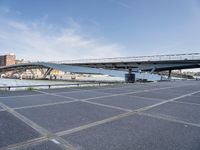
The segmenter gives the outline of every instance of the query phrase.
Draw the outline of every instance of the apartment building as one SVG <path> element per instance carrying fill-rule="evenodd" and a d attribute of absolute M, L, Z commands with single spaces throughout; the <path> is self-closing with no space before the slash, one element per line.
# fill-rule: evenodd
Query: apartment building
<path fill-rule="evenodd" d="M 16 58 L 15 54 L 14 54 L 10 53 L 12 54 L 1 55 L 0 58 L 0 66 L 6 66 L 15 64 L 16 60 Z"/>

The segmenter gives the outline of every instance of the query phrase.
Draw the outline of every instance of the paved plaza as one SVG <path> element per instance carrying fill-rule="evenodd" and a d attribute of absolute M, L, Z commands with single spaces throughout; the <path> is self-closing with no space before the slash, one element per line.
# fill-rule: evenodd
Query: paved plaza
<path fill-rule="evenodd" d="M 69 88 L 25 91 L 0 92 L 0 150 L 200 150 L 200 81 L 177 81 L 175 82 L 141 83 L 131 84 L 122 84 L 114 86 L 98 87 Z"/>

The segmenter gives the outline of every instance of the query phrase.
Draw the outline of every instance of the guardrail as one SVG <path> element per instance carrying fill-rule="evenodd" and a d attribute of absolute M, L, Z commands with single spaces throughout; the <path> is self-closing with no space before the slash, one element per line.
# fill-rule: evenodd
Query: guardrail
<path fill-rule="evenodd" d="M 47 87 L 49 89 L 53 87 L 60 87 L 58 86 L 63 87 L 79 87 L 85 85 L 83 86 L 87 85 L 91 85 L 94 86 L 92 85 L 100 86 L 104 84 L 115 84 L 119 82 L 104 82 L 103 81 L 99 82 L 82 83 L 66 84 L 54 84 L 38 85 L 28 85 L 12 86 L 0 86 L 0 89 L 4 89 L 10 91 L 12 90 L 10 89 L 19 88 L 28 88 L 43 87 Z"/>
<path fill-rule="evenodd" d="M 114 62 L 136 62 L 153 61 L 160 61 L 177 60 L 200 60 L 200 53 L 192 53 L 188 54 L 181 54 L 163 55 L 158 55 L 146 56 L 128 57 L 123 57 L 111 58 L 93 59 L 87 59 L 73 60 L 55 61 L 52 63 L 65 64 L 70 64 L 93 63 L 105 63 Z"/>

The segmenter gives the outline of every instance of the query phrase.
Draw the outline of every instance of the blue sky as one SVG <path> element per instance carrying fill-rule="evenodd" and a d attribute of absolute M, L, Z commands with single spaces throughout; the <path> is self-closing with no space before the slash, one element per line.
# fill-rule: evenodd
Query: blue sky
<path fill-rule="evenodd" d="M 129 56 L 167 54 L 200 52 L 200 0 L 0 0 L 0 54 L 11 52 L 16 53 L 17 57 L 32 60 L 59 60 L 76 59 L 97 58 Z"/>

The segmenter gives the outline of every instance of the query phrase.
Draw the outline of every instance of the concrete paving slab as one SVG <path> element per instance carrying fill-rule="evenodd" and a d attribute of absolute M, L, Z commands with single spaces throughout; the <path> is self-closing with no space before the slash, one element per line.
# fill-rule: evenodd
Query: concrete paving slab
<path fill-rule="evenodd" d="M 157 90 L 154 92 L 158 91 L 160 93 L 173 94 L 182 95 L 191 93 L 197 90 L 190 88 L 186 87 L 182 87 L 180 88 L 175 88 L 169 89 Z"/>
<path fill-rule="evenodd" d="M 192 96 L 188 96 L 177 100 L 175 101 L 185 102 L 189 103 L 200 104 L 200 97 Z"/>
<path fill-rule="evenodd" d="M 0 114 L 0 149 L 9 145 L 14 144 L 21 142 L 22 142 L 36 138 L 40 136 L 36 131 L 21 121 L 9 113 L 5 111 L 1 111 Z"/>
<path fill-rule="evenodd" d="M 44 141 L 42 142 L 35 143 L 28 145 L 23 146 L 16 148 L 9 149 L 12 150 L 65 150 L 58 145 L 60 144 L 54 143 L 51 141 Z"/>
<path fill-rule="evenodd" d="M 64 97 L 69 97 L 81 100 L 84 99 L 93 98 L 102 96 L 111 95 L 111 94 L 97 92 L 89 91 L 76 91 L 78 92 L 64 93 L 58 93 L 55 95 L 66 96 Z"/>
<path fill-rule="evenodd" d="M 153 89 L 158 88 L 160 87 L 154 87 L 146 85 L 144 86 L 139 86 L 127 87 L 123 88 L 126 89 L 132 89 L 133 91 L 137 91 L 148 90 L 149 88 Z"/>
<path fill-rule="evenodd" d="M 15 96 L 19 96 L 30 95 L 41 94 L 41 93 L 34 91 L 30 91 L 26 90 L 28 91 L 1 91 L 0 94 L 0 99 L 2 97 Z"/>
<path fill-rule="evenodd" d="M 200 107 L 199 105 L 185 104 L 181 103 L 169 102 L 170 103 L 166 103 L 157 107 L 155 107 L 149 110 L 148 110 L 144 112 L 147 113 L 158 116 L 163 117 L 175 119 L 182 121 L 187 121 L 185 122 L 200 124 Z"/>
<path fill-rule="evenodd" d="M 78 132 L 63 136 L 64 140 L 65 139 L 73 145 L 78 149 L 85 150 L 199 150 L 200 146 L 199 144 L 200 138 L 200 128 L 188 126 L 181 124 L 176 123 L 144 116 L 135 115 L 133 116 L 125 117 L 125 118 L 111 122 L 101 125 L 86 129 Z"/>
<path fill-rule="evenodd" d="M 75 88 L 75 89 L 80 90 L 93 90 L 100 89 L 109 88 L 106 86 L 100 86 L 96 85 L 98 86 L 80 86 Z"/>
<path fill-rule="evenodd" d="M 0 98 L 0 102 L 1 102 L 8 106 L 13 108 L 29 106 L 39 105 L 43 104 L 47 104 L 61 102 L 68 101 L 72 101 L 72 99 L 64 98 L 56 96 L 51 95 L 47 95 L 46 94 L 42 95 L 38 95 L 22 97 L 16 97 L 4 98 Z"/>
<path fill-rule="evenodd" d="M 118 94 L 125 93 L 123 92 L 125 91 L 120 88 L 115 88 L 117 89 L 113 88 L 107 88 L 105 89 L 97 89 L 94 91 L 100 92 L 114 94 Z"/>
<path fill-rule="evenodd" d="M 147 98 L 140 98 L 128 96 L 113 96 L 115 97 L 100 98 L 92 100 L 89 100 L 89 101 L 98 103 L 103 104 L 114 106 L 120 107 L 128 109 L 132 109 L 133 110 L 137 109 L 151 105 L 155 104 L 160 102 L 161 101 L 157 101 L 151 100 Z"/>
<path fill-rule="evenodd" d="M 112 89 L 106 88 L 108 89 L 97 89 L 96 91 L 105 93 L 118 94 L 126 93 L 135 92 L 136 90 L 129 88 L 122 88 Z"/>
<path fill-rule="evenodd" d="M 112 89 L 122 89 L 127 87 L 128 89 L 129 86 L 118 84 L 116 85 L 112 85 L 100 86 L 96 85 L 98 86 L 89 86 L 83 87 L 85 86 L 76 87 L 76 89 L 85 90 L 90 90 L 99 91 L 109 89 L 107 90 Z"/>
<path fill-rule="evenodd" d="M 110 93 L 119 94 L 117 93 L 132 92 L 141 91 L 151 89 L 150 88 L 151 86 L 147 84 L 148 85 L 139 85 L 141 84 L 134 85 L 136 84 L 127 86 L 120 87 L 120 86 L 112 88 L 106 88 L 100 89 L 96 89 L 96 91 L 101 92 Z M 155 87 L 151 88 L 152 89 L 157 88 L 159 87 Z"/>
<path fill-rule="evenodd" d="M 18 112 L 27 117 L 41 126 L 53 132 L 56 132 L 66 130 L 97 121 L 114 116 L 125 112 L 120 110 L 99 106 L 82 102 L 72 102 L 74 103 L 62 104 L 57 104 L 59 105 L 40 107 L 36 108 L 32 108 L 17 110 Z"/>
<path fill-rule="evenodd" d="M 66 92 L 76 91 L 80 89 L 74 88 L 56 88 L 54 89 L 42 89 L 38 90 L 40 91 L 48 93 L 53 93 Z"/>
<path fill-rule="evenodd" d="M 137 96 L 149 98 L 153 98 L 161 100 L 166 100 L 171 99 L 177 97 L 181 96 L 179 95 L 181 94 L 170 93 L 172 94 L 166 93 L 160 93 L 157 91 L 158 92 L 152 91 L 150 92 L 144 92 L 129 94 L 129 95 L 133 96 Z"/>

